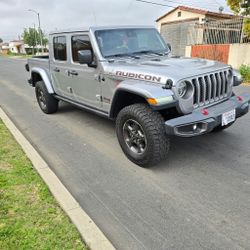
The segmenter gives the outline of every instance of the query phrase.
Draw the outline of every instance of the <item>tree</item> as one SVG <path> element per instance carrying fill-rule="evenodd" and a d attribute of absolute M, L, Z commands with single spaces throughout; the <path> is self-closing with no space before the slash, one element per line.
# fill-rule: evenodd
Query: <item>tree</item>
<path fill-rule="evenodd" d="M 41 29 L 42 42 L 44 47 L 46 47 L 48 43 L 48 40 L 46 36 L 42 30 Z M 40 45 L 40 40 L 39 43 Z"/>
<path fill-rule="evenodd" d="M 0 37 L 0 43 L 4 42 L 3 41 L 2 37 L 1 39 Z"/>
<path fill-rule="evenodd" d="M 228 5 L 234 13 L 239 14 L 245 16 L 246 16 L 250 15 L 250 0 L 227 0 L 227 3 Z"/>
<path fill-rule="evenodd" d="M 34 53 L 34 49 L 37 45 L 38 43 L 38 39 L 39 35 L 36 29 L 34 28 L 29 28 L 27 29 L 25 28 L 23 33 L 22 36 L 25 44 L 27 44 L 31 47 L 32 47 L 33 54 L 32 52 L 33 55 Z"/>
<path fill-rule="evenodd" d="M 244 29 L 244 33 L 249 39 L 250 37 L 250 18 L 246 18 L 244 21 L 244 26 L 243 31 Z"/>
<path fill-rule="evenodd" d="M 33 50 L 33 55 L 34 53 L 34 48 L 38 45 L 46 46 L 48 42 L 48 40 L 43 32 L 44 31 L 40 31 L 34 28 L 26 28 L 23 33 L 22 36 L 25 44 L 28 44 Z M 41 42 L 41 37 L 42 39 L 42 45 Z"/>
<path fill-rule="evenodd" d="M 249 39 L 250 37 L 250 0 L 227 0 L 227 3 L 228 5 L 234 13 L 239 14 L 245 17 L 244 20 L 243 33 L 244 31 L 245 37 L 246 35 Z"/>

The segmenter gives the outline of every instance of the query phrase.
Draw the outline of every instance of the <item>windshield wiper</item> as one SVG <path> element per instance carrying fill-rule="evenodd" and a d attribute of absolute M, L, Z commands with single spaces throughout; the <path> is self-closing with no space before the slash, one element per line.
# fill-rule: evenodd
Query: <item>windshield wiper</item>
<path fill-rule="evenodd" d="M 156 55 L 161 56 L 167 55 L 167 52 L 166 51 L 162 52 L 159 52 L 151 50 L 145 50 L 136 52 L 132 53 L 134 54 L 152 54 Z"/>
<path fill-rule="evenodd" d="M 121 54 L 117 54 L 106 56 L 106 58 L 119 57 L 130 57 L 136 59 L 141 59 L 139 57 L 133 54 L 127 53 L 119 53 Z"/>
<path fill-rule="evenodd" d="M 153 54 L 161 56 L 165 55 L 163 54 L 165 53 L 158 52 L 151 50 L 145 50 L 136 52 L 132 53 L 134 54 Z"/>

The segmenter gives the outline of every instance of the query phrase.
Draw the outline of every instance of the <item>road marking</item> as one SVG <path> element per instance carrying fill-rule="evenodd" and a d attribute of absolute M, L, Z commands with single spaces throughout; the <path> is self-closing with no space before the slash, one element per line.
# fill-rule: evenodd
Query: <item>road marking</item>
<path fill-rule="evenodd" d="M 9 130 L 20 145 L 28 157 L 31 161 L 34 167 L 39 174 L 47 185 L 53 195 L 59 203 L 62 208 L 66 213 L 77 228 L 87 245 L 93 250 L 114 250 L 115 248 L 112 244 L 101 231 L 93 221 L 83 210 L 78 203 L 50 168 L 40 155 L 9 118 L 0 106 L 0 117 Z"/>

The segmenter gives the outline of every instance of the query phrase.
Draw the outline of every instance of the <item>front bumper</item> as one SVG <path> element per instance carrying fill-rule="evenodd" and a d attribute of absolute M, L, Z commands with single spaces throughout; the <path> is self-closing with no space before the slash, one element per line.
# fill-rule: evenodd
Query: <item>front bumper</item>
<path fill-rule="evenodd" d="M 192 137 L 211 132 L 214 128 L 222 124 L 222 115 L 227 112 L 232 110 L 236 110 L 236 119 L 248 113 L 249 109 L 250 98 L 250 94 L 245 93 L 245 94 L 240 95 L 241 99 L 236 96 L 231 97 L 230 99 L 221 103 L 206 108 L 205 113 L 203 108 L 195 110 L 190 114 L 166 121 L 165 126 L 167 134 L 179 136 L 184 137 Z"/>

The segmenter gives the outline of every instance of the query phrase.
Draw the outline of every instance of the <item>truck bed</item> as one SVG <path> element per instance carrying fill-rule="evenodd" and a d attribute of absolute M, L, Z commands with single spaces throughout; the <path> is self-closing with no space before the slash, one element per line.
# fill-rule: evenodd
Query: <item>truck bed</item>
<path fill-rule="evenodd" d="M 29 59 L 28 60 L 29 69 L 32 70 L 32 68 L 41 68 L 45 70 L 49 75 L 49 69 L 50 65 L 49 60 L 49 55 L 44 55 L 40 56 L 35 56 Z"/>

